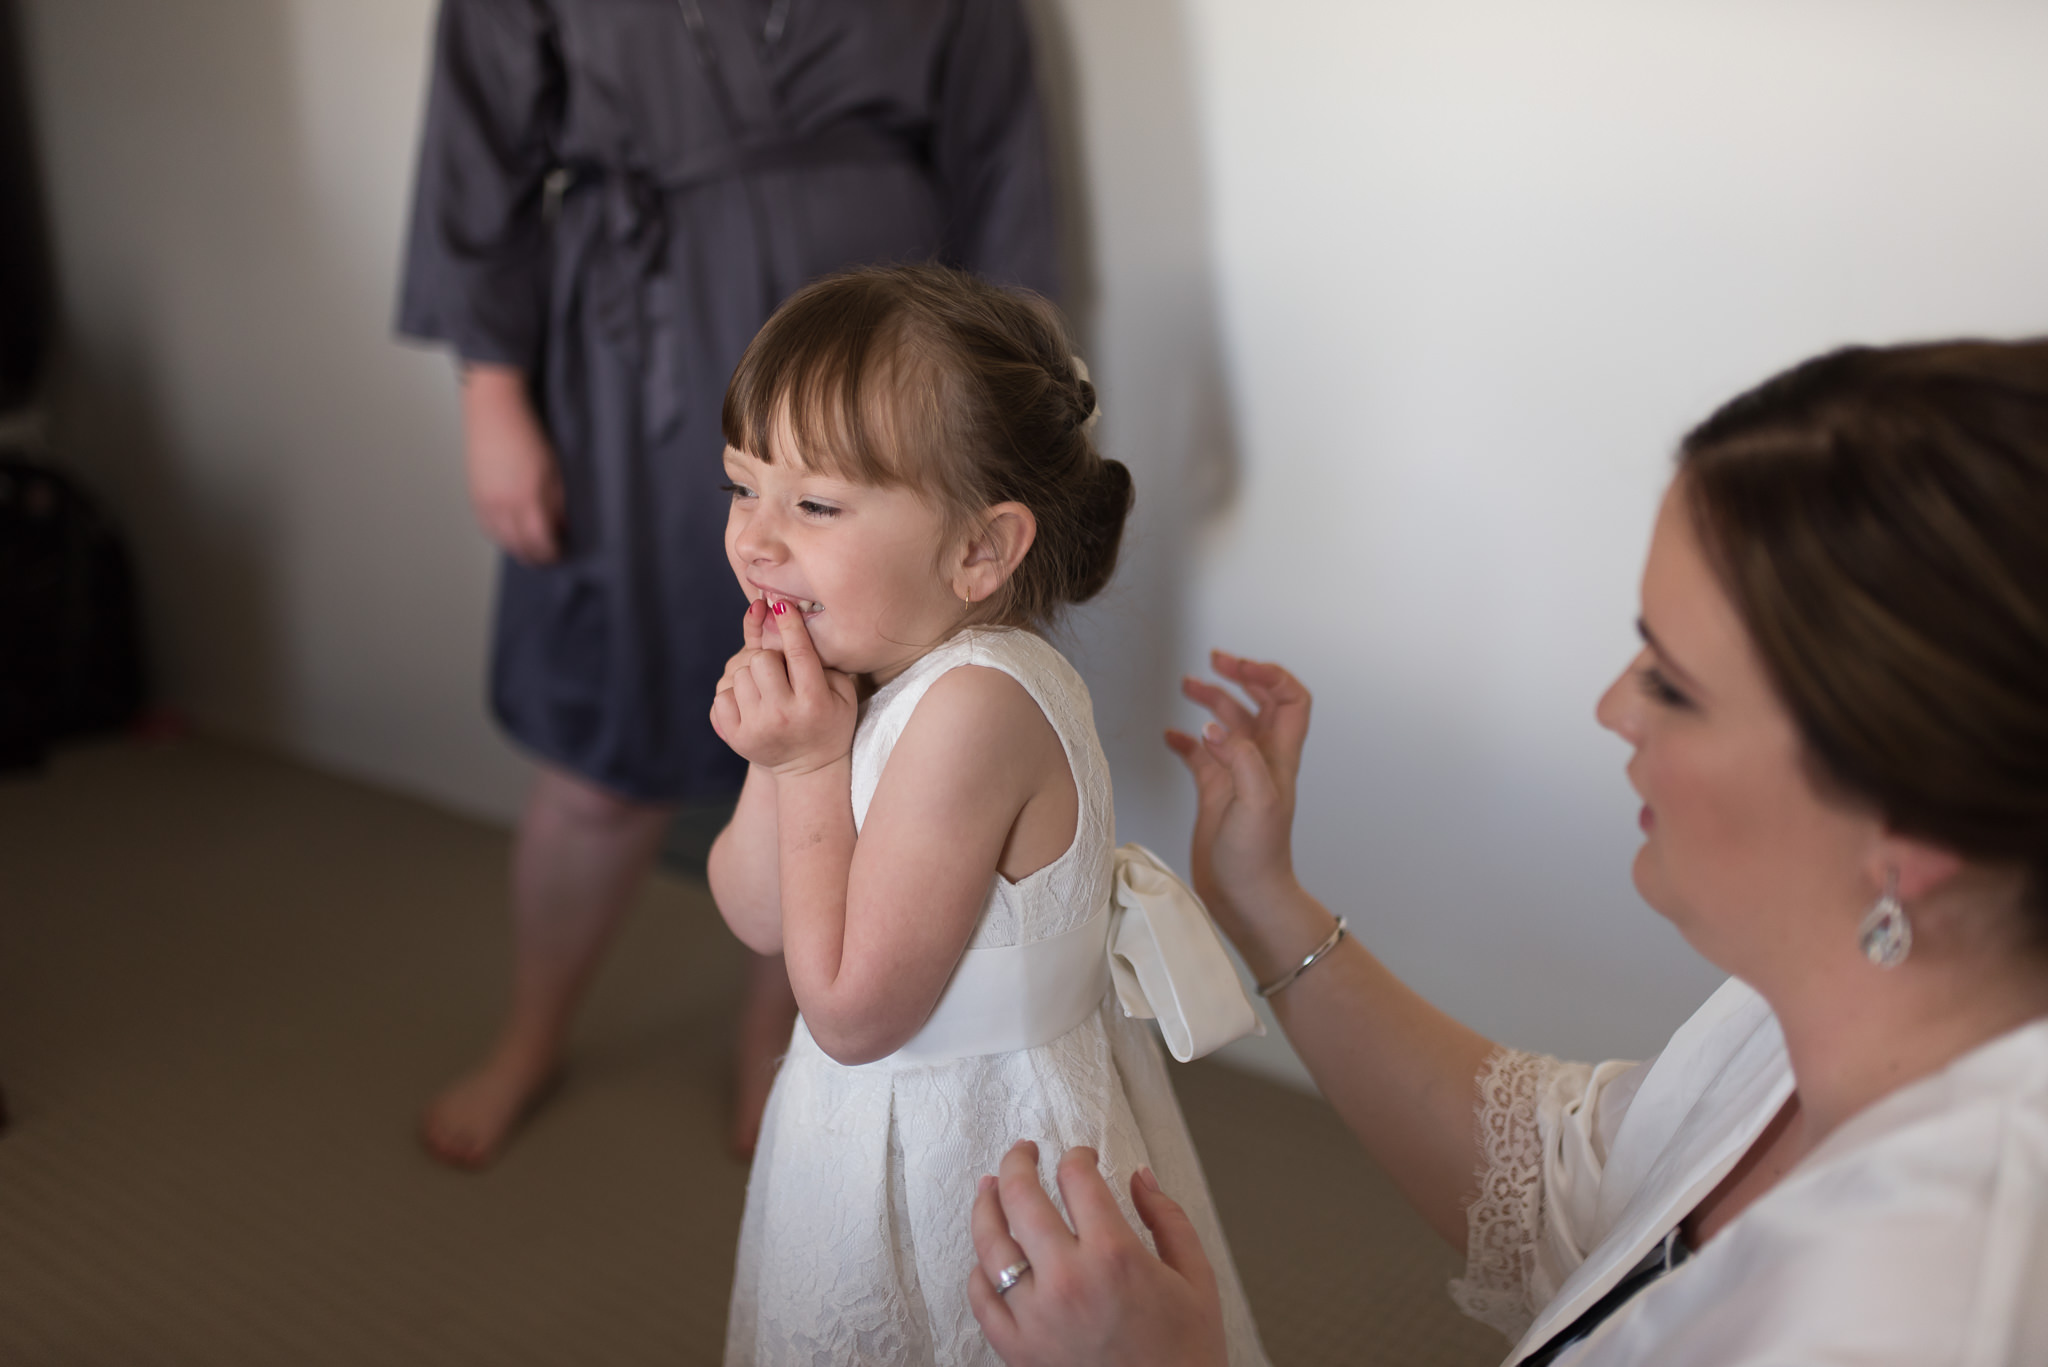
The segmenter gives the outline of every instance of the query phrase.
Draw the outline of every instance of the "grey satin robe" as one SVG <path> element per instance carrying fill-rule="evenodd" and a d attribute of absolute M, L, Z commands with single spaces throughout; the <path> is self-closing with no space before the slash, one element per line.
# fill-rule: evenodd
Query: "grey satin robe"
<path fill-rule="evenodd" d="M 1027 30 L 1013 0 L 478 0 L 442 0 L 399 315 L 402 333 L 448 344 L 463 358 L 524 369 L 557 452 L 566 493 L 565 557 L 549 567 L 502 562 L 491 668 L 492 709 L 510 735 L 542 759 L 630 798 L 653 802 L 709 800 L 736 792 L 745 769 L 707 725 L 713 686 L 739 642 L 743 598 L 723 554 L 721 397 L 741 352 L 777 302 L 813 277 L 859 264 L 937 259 L 1049 294 L 1056 289 L 1056 223 Z M 765 40 L 777 9 L 787 14 L 780 36 Z"/>

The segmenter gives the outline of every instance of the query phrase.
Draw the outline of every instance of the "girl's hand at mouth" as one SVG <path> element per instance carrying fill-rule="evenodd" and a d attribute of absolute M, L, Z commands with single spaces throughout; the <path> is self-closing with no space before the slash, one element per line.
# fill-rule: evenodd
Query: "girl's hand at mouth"
<path fill-rule="evenodd" d="M 710 713 L 714 730 L 737 754 L 783 778 L 819 770 L 849 757 L 858 717 L 857 686 L 852 676 L 823 667 L 799 609 L 792 603 L 761 600 L 750 604 L 745 617 L 745 646 L 729 662 Z M 763 631 L 772 612 L 779 637 L 779 649 L 762 645 Z"/>
<path fill-rule="evenodd" d="M 714 699 L 732 690 L 737 674 L 748 669 L 753 659 L 764 647 L 764 621 L 770 614 L 770 606 L 767 599 L 750 600 L 743 616 L 743 648 L 729 659 L 714 691 Z"/>

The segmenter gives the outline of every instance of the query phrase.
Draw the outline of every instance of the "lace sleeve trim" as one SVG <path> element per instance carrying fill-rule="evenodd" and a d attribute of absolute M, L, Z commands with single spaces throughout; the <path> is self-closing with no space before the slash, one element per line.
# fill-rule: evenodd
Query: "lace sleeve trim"
<path fill-rule="evenodd" d="M 1476 1078 L 1478 1141 L 1477 1196 L 1469 1207 L 1466 1275 L 1448 1285 L 1458 1310 L 1517 1340 L 1534 1320 L 1529 1284 L 1541 1227 L 1542 1142 L 1538 1122 L 1538 1099 L 1549 1074 L 1561 1065 L 1556 1058 L 1502 1048 L 1490 1055 Z"/>

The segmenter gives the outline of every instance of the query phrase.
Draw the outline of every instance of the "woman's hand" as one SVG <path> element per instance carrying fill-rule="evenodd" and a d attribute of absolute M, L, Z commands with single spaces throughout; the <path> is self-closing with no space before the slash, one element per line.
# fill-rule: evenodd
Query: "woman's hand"
<path fill-rule="evenodd" d="M 812 773 L 848 757 L 858 717 L 857 688 L 852 676 L 825 668 L 808 636 L 801 612 L 783 602 L 766 609 L 751 603 L 745 620 L 746 646 L 730 663 L 711 710 L 713 730 L 738 754 L 780 778 Z M 761 646 L 763 622 L 772 610 L 782 643 L 779 650 Z"/>
<path fill-rule="evenodd" d="M 1165 740 L 1189 768 L 1197 786 L 1198 812 L 1190 853 L 1194 888 L 1229 935 L 1243 948 L 1246 942 L 1246 911 L 1287 898 L 1297 887 L 1291 859 L 1291 828 L 1301 754 L 1308 727 L 1311 699 L 1307 690 L 1280 665 L 1244 660 L 1217 650 L 1210 657 L 1216 672 L 1242 688 L 1258 709 L 1252 713 L 1227 689 L 1189 676 L 1182 683 L 1183 694 L 1215 715 L 1200 738 L 1169 729 Z"/>
<path fill-rule="evenodd" d="M 529 564 L 550 564 L 559 557 L 564 495 L 555 455 L 527 394 L 525 377 L 516 367 L 471 364 L 464 371 L 462 401 L 466 470 L 474 512 L 488 537 L 514 558 Z"/>
<path fill-rule="evenodd" d="M 1012 1367 L 1221 1367 L 1227 1360 L 1220 1301 L 1212 1268 L 1184 1211 L 1160 1190 L 1148 1169 L 1134 1175 L 1130 1189 L 1134 1205 L 1154 1237 L 1160 1255 L 1149 1252 L 1126 1221 L 1097 1168 L 1097 1154 L 1089 1148 L 1070 1149 L 1057 1167 L 1059 1189 L 1074 1222 L 1071 1231 L 1039 1183 L 1037 1145 L 1024 1141 L 1002 1159 L 1000 1177 L 983 1177 L 971 1218 L 978 1267 L 969 1274 L 969 1302 L 991 1346 Z M 1006 1295 L 995 1290 L 994 1278 L 1021 1260 L 1031 1267 Z"/>

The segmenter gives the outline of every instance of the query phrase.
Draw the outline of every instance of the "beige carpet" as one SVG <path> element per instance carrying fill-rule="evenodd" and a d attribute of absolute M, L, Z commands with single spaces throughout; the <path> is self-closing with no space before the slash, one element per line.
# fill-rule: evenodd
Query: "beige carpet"
<path fill-rule="evenodd" d="M 647 893 L 593 997 L 566 1082 L 505 1163 L 482 1178 L 441 1171 L 412 1142 L 419 1102 L 483 1041 L 505 974 L 504 833 L 388 794 L 219 743 L 77 749 L 41 777 L 0 781 L 0 1075 L 14 1118 L 0 1142 L 0 1364 L 101 1367 L 201 1364 L 715 1364 L 745 1173 L 722 1152 L 725 1057 L 737 954 L 699 883 L 663 877 Z M 1209 1064 L 1176 1075 L 1267 1344 L 1277 1364 L 1481 1364 L 1499 1360 L 1501 1340 L 1453 1313 L 1441 1289 L 1456 1261 L 1407 1211 L 1318 1100 Z"/>

